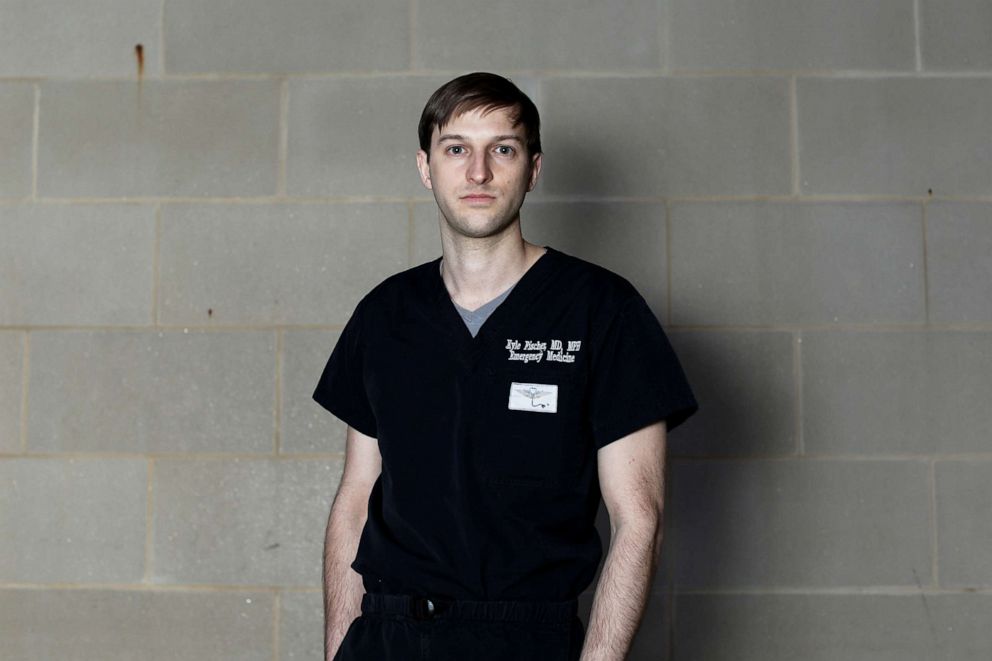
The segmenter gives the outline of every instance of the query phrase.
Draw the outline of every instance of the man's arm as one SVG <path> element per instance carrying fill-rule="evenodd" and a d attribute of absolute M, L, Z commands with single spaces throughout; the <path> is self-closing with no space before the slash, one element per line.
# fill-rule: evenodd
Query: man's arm
<path fill-rule="evenodd" d="M 598 470 L 602 495 L 610 517 L 611 533 L 610 545 L 595 594 L 581 661 L 621 661 L 625 658 L 644 611 L 661 546 L 666 432 L 665 422 L 658 422 L 606 445 L 598 453 Z"/>
<path fill-rule="evenodd" d="M 368 502 L 372 487 L 381 472 L 381 457 L 376 439 L 362 434 L 349 426 L 347 430 L 345 461 L 342 478 L 330 512 L 325 537 L 323 560 L 323 583 L 325 626 L 325 661 L 332 660 L 352 621 L 360 615 L 361 599 L 364 592 L 361 576 L 351 568 L 368 514 Z"/>

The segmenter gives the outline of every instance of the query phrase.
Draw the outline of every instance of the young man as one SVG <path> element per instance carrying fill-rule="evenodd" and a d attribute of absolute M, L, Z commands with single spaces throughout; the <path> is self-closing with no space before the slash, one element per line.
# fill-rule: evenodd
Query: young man
<path fill-rule="evenodd" d="M 695 412 L 698 406 L 663 330 L 639 293 L 622 277 L 554 249 L 532 244 L 522 239 L 519 210 L 542 168 L 538 113 L 531 100 L 506 79 L 482 72 L 456 78 L 436 91 L 423 110 L 417 166 L 424 186 L 432 191 L 438 206 L 442 257 L 386 279 L 359 302 L 330 357 L 313 398 L 348 425 L 344 473 L 328 521 L 324 560 L 326 660 L 426 660 L 623 660 L 643 612 L 660 548 L 666 433 Z M 610 515 L 612 539 L 595 595 L 587 633 L 576 615 L 576 597 L 592 582 L 603 550 L 594 522 L 601 496 Z"/>

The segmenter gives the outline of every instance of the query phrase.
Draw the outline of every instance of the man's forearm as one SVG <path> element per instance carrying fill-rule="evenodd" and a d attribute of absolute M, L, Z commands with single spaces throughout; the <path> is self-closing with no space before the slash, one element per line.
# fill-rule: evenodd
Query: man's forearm
<path fill-rule="evenodd" d="M 323 584 L 325 627 L 325 661 L 331 661 L 353 620 L 360 615 L 361 599 L 364 592 L 361 576 L 350 567 L 355 556 L 366 516 L 337 501 L 342 495 L 340 491 L 329 516 L 325 537 L 323 561 Z"/>
<path fill-rule="evenodd" d="M 644 611 L 661 544 L 660 527 L 651 522 L 640 525 L 629 524 L 617 528 L 612 536 L 610 546 L 596 590 L 581 661 L 622 661 L 626 657 Z"/>

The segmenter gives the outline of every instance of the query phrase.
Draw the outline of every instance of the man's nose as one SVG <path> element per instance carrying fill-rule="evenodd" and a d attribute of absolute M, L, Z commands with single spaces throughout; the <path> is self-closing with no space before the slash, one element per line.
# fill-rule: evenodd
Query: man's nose
<path fill-rule="evenodd" d="M 488 182 L 492 178 L 492 174 L 486 154 L 473 154 L 470 158 L 466 175 L 468 180 L 476 184 L 483 184 Z"/>

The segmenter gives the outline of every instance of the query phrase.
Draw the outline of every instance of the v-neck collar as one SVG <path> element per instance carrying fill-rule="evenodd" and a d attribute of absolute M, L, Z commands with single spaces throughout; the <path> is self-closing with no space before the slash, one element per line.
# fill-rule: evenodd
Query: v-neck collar
<path fill-rule="evenodd" d="M 433 266 L 430 270 L 435 294 L 435 303 L 438 310 L 438 321 L 450 337 L 464 348 L 470 348 L 476 350 L 483 345 L 486 338 L 497 332 L 514 313 L 514 309 L 520 307 L 520 301 L 526 300 L 530 293 L 543 284 L 546 275 L 552 267 L 558 252 L 549 246 L 543 246 L 546 250 L 522 275 L 512 287 L 508 295 L 492 312 L 479 329 L 477 335 L 473 337 L 454 305 L 439 270 L 441 256 L 432 262 Z"/>

